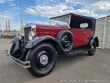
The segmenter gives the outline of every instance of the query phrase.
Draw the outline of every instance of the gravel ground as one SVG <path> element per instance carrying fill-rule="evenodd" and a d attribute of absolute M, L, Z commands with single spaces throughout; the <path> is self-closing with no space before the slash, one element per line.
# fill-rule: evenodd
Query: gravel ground
<path fill-rule="evenodd" d="M 10 42 L 10 40 L 6 39 L 0 39 L 0 83 L 110 83 L 110 50 L 105 50 L 97 49 L 97 51 L 95 55 L 93 56 L 87 56 L 87 54 L 85 54 L 69 57 L 59 57 L 55 68 L 52 73 L 47 76 L 40 78 L 36 78 L 31 75 L 27 70 L 22 68 L 11 61 L 9 60 L 5 54 L 5 50 L 9 50 L 11 45 L 9 44 Z"/>

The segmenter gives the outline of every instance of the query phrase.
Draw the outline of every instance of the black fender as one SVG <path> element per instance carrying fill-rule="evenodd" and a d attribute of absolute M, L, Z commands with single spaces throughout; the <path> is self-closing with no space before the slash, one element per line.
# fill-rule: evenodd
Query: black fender
<path fill-rule="evenodd" d="M 16 37 L 12 39 L 11 42 L 12 43 L 14 44 L 15 43 L 19 41 L 19 37 Z"/>
<path fill-rule="evenodd" d="M 15 48 L 13 52 L 14 52 L 20 48 L 19 41 L 20 43 L 19 38 L 20 37 L 16 37 L 12 39 L 11 42 L 13 44 L 15 44 Z"/>
<path fill-rule="evenodd" d="M 61 54 L 66 55 L 66 54 L 61 46 L 55 38 L 51 36 L 43 36 L 39 37 L 36 37 L 29 41 L 25 47 L 27 49 L 31 49 L 37 46 L 42 43 L 48 43 L 52 45 L 56 50 L 59 54 Z"/>
<path fill-rule="evenodd" d="M 91 46 L 95 40 L 96 44 L 96 47 L 99 47 L 99 40 L 97 36 L 95 36 L 91 38 L 89 42 L 89 46 Z"/>

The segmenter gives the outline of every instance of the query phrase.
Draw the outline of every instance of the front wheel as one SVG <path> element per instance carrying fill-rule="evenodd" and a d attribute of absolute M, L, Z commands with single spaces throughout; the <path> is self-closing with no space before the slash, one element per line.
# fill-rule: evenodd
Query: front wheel
<path fill-rule="evenodd" d="M 29 51 L 26 57 L 26 60 L 29 61 L 30 61 L 31 67 L 28 69 L 31 74 L 36 77 L 41 77 L 47 75 L 53 70 L 56 63 L 57 55 L 56 56 L 56 51 L 53 46 L 47 43 L 42 43 L 44 44 L 41 44 L 31 51 L 31 54 Z"/>
<path fill-rule="evenodd" d="M 96 45 L 95 41 L 94 41 L 90 48 L 89 52 L 88 50 L 88 55 L 93 56 L 95 54 L 96 50 Z"/>
<path fill-rule="evenodd" d="M 13 55 L 15 47 L 15 44 L 12 44 L 10 51 L 10 55 Z"/>
<path fill-rule="evenodd" d="M 20 58 L 22 54 L 20 51 L 21 50 L 18 50 L 14 51 L 16 46 L 16 44 L 12 44 L 10 51 L 10 55 L 16 58 Z"/>

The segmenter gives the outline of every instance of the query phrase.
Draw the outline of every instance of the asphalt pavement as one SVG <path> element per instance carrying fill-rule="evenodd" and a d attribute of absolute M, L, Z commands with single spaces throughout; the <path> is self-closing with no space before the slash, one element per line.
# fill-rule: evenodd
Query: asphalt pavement
<path fill-rule="evenodd" d="M 93 56 L 88 56 L 87 54 L 83 54 L 70 57 L 59 57 L 55 68 L 54 69 L 50 74 L 44 77 L 40 78 L 36 78 L 30 74 L 27 70 L 28 69 L 24 69 L 17 65 L 15 63 L 8 59 L 5 53 L 5 50 L 9 50 L 11 45 L 9 39 L 0 39 L 0 83 L 110 83 L 110 50 L 106 50 L 98 49 L 97 50 L 96 54 Z"/>

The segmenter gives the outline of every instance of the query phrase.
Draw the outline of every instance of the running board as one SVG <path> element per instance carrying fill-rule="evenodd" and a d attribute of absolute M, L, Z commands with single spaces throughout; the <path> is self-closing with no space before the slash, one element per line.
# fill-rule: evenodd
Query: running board
<path fill-rule="evenodd" d="M 72 51 L 68 53 L 67 52 L 67 56 L 72 56 L 77 55 L 83 53 L 90 50 L 88 49 L 90 48 L 85 48 L 81 49 L 77 49 Z"/>

